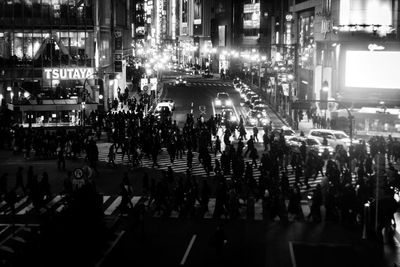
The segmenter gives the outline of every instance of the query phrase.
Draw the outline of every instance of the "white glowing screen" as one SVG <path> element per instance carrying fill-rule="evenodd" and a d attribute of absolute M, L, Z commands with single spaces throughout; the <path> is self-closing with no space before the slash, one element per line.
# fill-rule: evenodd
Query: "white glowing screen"
<path fill-rule="evenodd" d="M 346 51 L 346 62 L 345 85 L 347 87 L 371 88 L 394 89 L 400 89 L 400 77 L 399 73 L 400 67 L 400 52 L 388 51 Z"/>
<path fill-rule="evenodd" d="M 392 0 L 340 0 L 340 25 L 357 24 L 370 24 L 389 25 L 393 25 L 392 16 Z"/>

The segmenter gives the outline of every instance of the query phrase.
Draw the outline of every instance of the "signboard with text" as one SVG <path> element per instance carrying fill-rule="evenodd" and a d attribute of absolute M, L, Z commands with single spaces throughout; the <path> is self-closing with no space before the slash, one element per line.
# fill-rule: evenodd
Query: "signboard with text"
<path fill-rule="evenodd" d="M 44 68 L 43 71 L 43 79 L 46 80 L 83 80 L 92 76 L 94 72 L 94 68 Z"/>
<path fill-rule="evenodd" d="M 156 91 L 157 89 L 157 85 L 158 81 L 157 83 L 157 78 L 150 78 L 150 90 L 152 91 Z"/>

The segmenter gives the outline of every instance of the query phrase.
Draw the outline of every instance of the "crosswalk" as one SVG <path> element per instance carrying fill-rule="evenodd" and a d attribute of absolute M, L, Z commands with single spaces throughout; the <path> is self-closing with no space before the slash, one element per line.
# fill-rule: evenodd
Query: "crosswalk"
<path fill-rule="evenodd" d="M 175 159 L 173 165 L 171 162 L 170 157 L 168 153 L 164 147 L 159 155 L 157 162 L 159 166 L 155 166 L 154 169 L 162 171 L 167 170 L 170 165 L 172 169 L 175 173 L 186 173 L 187 169 L 187 158 L 186 154 L 182 156 L 182 158 Z M 215 174 L 212 170 L 209 177 L 206 172 L 203 166 L 198 159 L 199 155 L 198 152 L 193 152 L 194 155 L 191 172 L 193 176 L 197 176 L 205 178 L 215 176 Z M 99 161 L 108 162 L 108 149 L 112 144 L 104 144 L 99 151 Z M 322 176 L 320 175 L 315 179 L 309 179 L 310 188 L 302 187 L 301 189 L 302 193 L 306 193 L 308 191 L 313 189 L 315 185 L 321 182 Z M 122 160 L 122 154 L 116 154 L 115 164 L 129 165 L 128 157 L 126 155 Z M 146 168 L 153 169 L 153 162 L 150 158 L 144 157 L 142 159 L 141 167 Z M 288 171 L 289 183 L 291 187 L 295 182 L 295 176 L 291 166 L 288 166 Z M 261 175 L 261 171 L 257 167 L 253 165 L 252 167 L 253 171 L 253 176 L 257 181 Z M 220 160 L 221 154 L 218 153 L 216 157 L 212 152 L 210 155 L 211 156 L 212 164 L 214 165 L 216 159 Z M 245 157 L 244 161 L 251 164 L 251 159 Z M 231 179 L 231 174 L 225 175 L 225 176 L 228 181 Z M 300 179 L 301 182 L 304 179 Z"/>
<path fill-rule="evenodd" d="M 21 197 L 18 202 L 19 204 L 15 206 L 15 210 L 16 216 L 22 216 L 44 214 L 47 209 L 52 209 L 56 214 L 62 212 L 65 207 L 64 195 L 56 195 L 47 203 L 46 208 L 39 211 L 35 210 L 31 201 L 26 197 Z M 118 195 L 103 195 L 102 208 L 103 206 L 103 212 L 105 216 L 119 216 L 121 213 L 120 206 L 122 198 Z M 152 217 L 157 218 L 161 216 L 161 212 L 155 211 L 154 204 L 150 205 L 148 197 L 134 196 L 130 200 L 134 209 L 139 203 L 143 203 L 147 208 L 147 213 Z M 214 218 L 214 213 L 216 205 L 216 198 L 210 198 L 208 205 L 208 211 L 203 212 L 200 216 L 205 219 L 209 219 Z M 254 203 L 252 215 L 254 213 L 253 220 L 263 220 L 263 213 L 262 200 L 259 200 Z M 240 199 L 239 202 L 239 219 L 248 219 L 248 214 L 247 209 L 250 207 Z M 6 204 L 0 208 L 0 216 L 7 216 L 11 214 L 11 211 Z M 308 215 L 310 211 L 309 206 L 307 201 L 302 201 L 301 204 L 304 215 Z M 172 218 L 180 218 L 180 212 L 173 210 L 167 217 Z M 196 200 L 195 209 L 197 210 L 201 210 L 201 204 Z M 286 200 L 286 205 L 289 203 Z"/>
<path fill-rule="evenodd" d="M 232 83 L 228 83 L 216 82 L 212 83 L 202 82 L 187 82 L 186 86 L 196 86 L 219 87 L 232 87 Z M 175 86 L 175 82 L 167 82 L 169 83 L 165 83 L 165 85 L 170 86 Z"/>

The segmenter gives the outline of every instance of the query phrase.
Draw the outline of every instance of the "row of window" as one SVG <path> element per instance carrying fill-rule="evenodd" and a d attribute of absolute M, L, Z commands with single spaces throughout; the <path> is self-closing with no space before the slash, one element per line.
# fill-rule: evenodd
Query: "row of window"
<path fill-rule="evenodd" d="M 53 19 L 67 19 L 71 20 L 78 19 L 84 20 L 85 19 L 92 19 L 92 8 L 91 3 L 88 3 L 88 1 L 83 1 L 79 6 L 75 4 L 75 0 L 54 0 L 48 1 L 51 3 L 44 3 L 48 0 L 40 0 L 22 1 L 13 0 L 17 3 L 12 4 L 8 4 L 13 1 L 0 1 L 0 18 L 30 18 Z"/>

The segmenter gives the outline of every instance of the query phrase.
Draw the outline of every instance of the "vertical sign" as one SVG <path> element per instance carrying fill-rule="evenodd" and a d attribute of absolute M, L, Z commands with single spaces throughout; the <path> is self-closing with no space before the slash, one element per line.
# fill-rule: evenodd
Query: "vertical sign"
<path fill-rule="evenodd" d="M 202 33 L 202 0 L 194 0 L 194 20 L 193 25 L 194 23 L 194 30 L 193 28 L 194 35 L 201 35 Z"/>
<path fill-rule="evenodd" d="M 115 56 L 114 67 L 115 67 L 114 71 L 117 72 L 122 73 L 122 54 L 120 53 L 116 53 Z"/>
<path fill-rule="evenodd" d="M 220 48 L 222 45 L 222 47 L 226 46 L 226 25 L 220 25 L 219 27 L 218 25 L 219 39 L 219 44 Z"/>
<path fill-rule="evenodd" d="M 120 30 L 115 30 L 115 34 L 114 32 L 115 38 L 115 50 L 121 50 L 123 49 L 122 40 L 122 31 Z"/>

